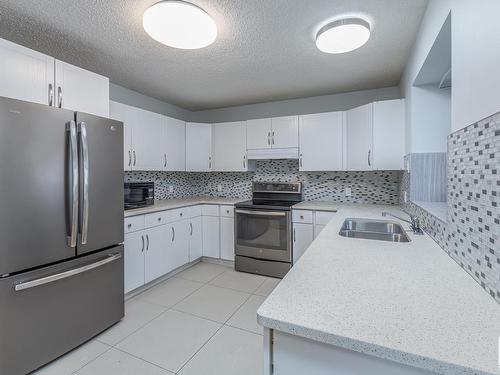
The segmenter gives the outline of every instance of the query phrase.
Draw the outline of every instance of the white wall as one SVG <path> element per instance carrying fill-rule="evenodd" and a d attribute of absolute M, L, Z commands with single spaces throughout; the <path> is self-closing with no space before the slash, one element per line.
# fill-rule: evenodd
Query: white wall
<path fill-rule="evenodd" d="M 452 17 L 452 52 L 453 84 L 451 104 L 452 112 L 452 119 L 451 132 L 461 129 L 483 118 L 500 111 L 500 103 L 498 96 L 500 89 L 500 24 L 498 20 L 500 13 L 500 0 L 430 0 L 409 60 L 401 81 L 401 88 L 403 96 L 407 98 L 407 125 L 410 129 L 414 126 L 411 119 L 412 85 L 449 13 Z M 406 149 L 413 153 L 411 146 L 412 141 L 409 137 Z M 415 132 L 408 129 L 410 134 Z"/>
<path fill-rule="evenodd" d="M 411 153 L 422 153 L 447 152 L 447 138 L 451 129 L 451 94 L 450 89 L 440 89 L 434 85 L 424 85 L 411 88 L 412 95 L 411 118 L 414 125 L 411 129 L 409 136 L 411 139 Z"/>
<path fill-rule="evenodd" d="M 342 111 L 366 104 L 374 101 L 396 99 L 400 98 L 400 87 L 388 87 L 378 89 L 358 91 L 329 95 L 310 97 L 288 100 L 229 107 L 219 109 L 200 111 L 191 113 L 190 121 L 197 122 L 221 122 L 238 121 L 252 119 L 283 116 L 317 113 L 335 111 Z"/>

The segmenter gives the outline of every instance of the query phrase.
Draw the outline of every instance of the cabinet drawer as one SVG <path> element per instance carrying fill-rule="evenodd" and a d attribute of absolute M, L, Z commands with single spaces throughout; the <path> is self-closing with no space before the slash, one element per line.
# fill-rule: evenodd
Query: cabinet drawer
<path fill-rule="evenodd" d="M 205 216 L 219 216 L 219 206 L 217 205 L 202 205 L 202 215 Z"/>
<path fill-rule="evenodd" d="M 192 206 L 187 208 L 188 213 L 188 217 L 191 218 L 197 217 L 202 215 L 202 209 L 200 205 L 196 205 L 198 206 Z"/>
<path fill-rule="evenodd" d="M 234 217 L 234 206 L 230 205 L 223 205 L 225 206 L 220 206 L 220 216 L 223 217 Z"/>
<path fill-rule="evenodd" d="M 144 219 L 144 215 L 140 215 L 138 216 L 128 217 L 124 219 L 124 231 L 125 233 L 129 233 L 144 229 L 145 222 Z"/>
<path fill-rule="evenodd" d="M 324 225 L 328 224 L 329 221 L 334 217 L 335 213 L 336 212 L 317 211 L 315 213 L 315 224 Z"/>
<path fill-rule="evenodd" d="M 313 215 L 312 211 L 300 210 L 293 210 L 292 219 L 293 217 L 293 222 L 302 223 L 312 223 L 313 221 Z"/>
<path fill-rule="evenodd" d="M 167 223 L 166 211 L 160 211 L 162 212 L 153 213 L 145 215 L 144 214 L 145 224 L 145 228 L 149 228 L 165 224 Z"/>
<path fill-rule="evenodd" d="M 166 219 L 169 223 L 189 218 L 189 207 L 183 207 L 185 208 L 174 209 L 166 211 Z"/>

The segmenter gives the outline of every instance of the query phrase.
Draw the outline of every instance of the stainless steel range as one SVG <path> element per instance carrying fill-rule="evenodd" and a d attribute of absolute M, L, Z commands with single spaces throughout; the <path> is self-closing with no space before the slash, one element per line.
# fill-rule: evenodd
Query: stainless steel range
<path fill-rule="evenodd" d="M 253 182 L 252 200 L 237 204 L 235 212 L 236 216 L 235 225 L 235 269 L 240 271 L 277 277 L 282 277 L 288 272 L 292 265 L 291 207 L 302 200 L 302 188 L 300 183 Z"/>

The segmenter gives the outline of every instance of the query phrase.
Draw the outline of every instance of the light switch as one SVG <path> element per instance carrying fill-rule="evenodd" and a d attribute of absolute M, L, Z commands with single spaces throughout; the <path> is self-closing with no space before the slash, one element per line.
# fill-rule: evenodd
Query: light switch
<path fill-rule="evenodd" d="M 174 190 L 173 185 L 169 185 L 168 189 L 170 193 L 173 193 Z"/>

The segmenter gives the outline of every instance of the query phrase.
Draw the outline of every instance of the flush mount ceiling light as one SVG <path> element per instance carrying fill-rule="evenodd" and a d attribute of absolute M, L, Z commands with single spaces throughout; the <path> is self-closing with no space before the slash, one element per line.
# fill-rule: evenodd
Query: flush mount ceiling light
<path fill-rule="evenodd" d="M 161 43 L 175 48 L 184 49 L 197 49 L 205 47 L 213 43 L 217 36 L 217 28 L 215 23 L 211 17 L 202 9 L 192 4 L 181 1 L 162 1 L 151 6 L 144 12 L 143 19 L 143 26 L 146 32 L 154 39 Z"/>
<path fill-rule="evenodd" d="M 349 52 L 361 47 L 367 42 L 370 36 L 370 27 L 369 23 L 362 19 L 358 18 L 349 18 L 331 22 L 322 27 L 318 32 L 316 36 L 316 42 L 317 48 L 323 52 L 333 54 L 337 54 Z"/>

